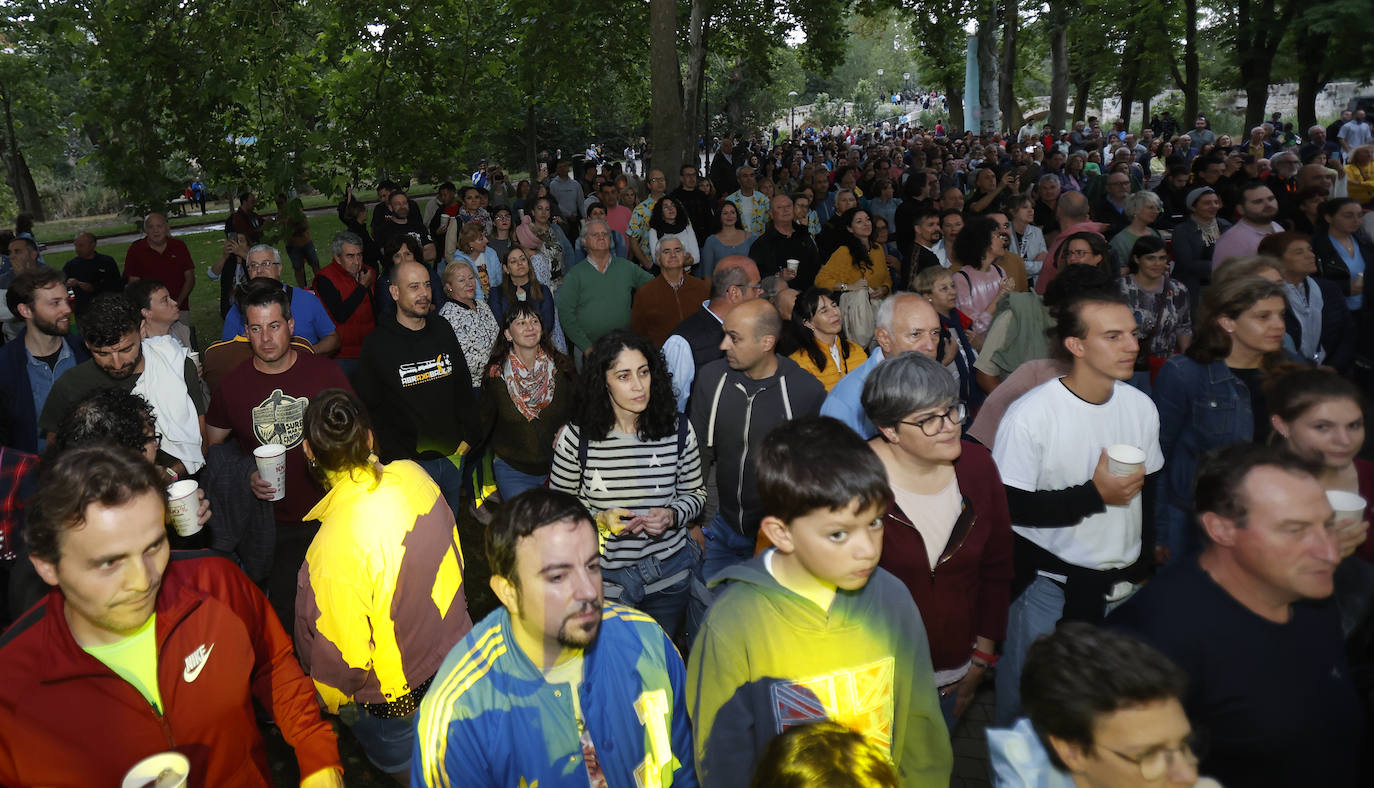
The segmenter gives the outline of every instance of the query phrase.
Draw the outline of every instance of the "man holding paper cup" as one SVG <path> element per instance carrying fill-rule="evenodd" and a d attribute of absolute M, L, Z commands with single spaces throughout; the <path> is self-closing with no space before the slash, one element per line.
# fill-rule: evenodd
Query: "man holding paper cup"
<path fill-rule="evenodd" d="M 245 482 L 252 495 L 263 501 L 272 501 L 277 526 L 272 564 L 266 587 L 273 605 L 286 625 L 293 621 L 297 573 L 319 524 L 301 522 L 324 492 L 309 472 L 301 444 L 304 432 L 303 416 L 311 397 L 328 388 L 352 389 L 339 368 L 331 359 L 297 351 L 291 344 L 294 328 L 289 297 L 279 280 L 255 278 L 240 287 L 237 297 L 253 357 L 225 376 L 213 392 L 206 418 L 207 434 L 211 443 L 222 443 L 233 437 L 244 454 L 252 454 L 258 467 Z"/>
<path fill-rule="evenodd" d="M 1019 678 L 1027 649 L 1036 638 L 1053 630 L 1061 618 L 1099 623 L 1108 609 L 1126 599 L 1154 567 L 1153 530 L 1141 527 L 1152 520 L 1153 486 L 1146 477 L 1162 469 L 1158 413 L 1150 398 L 1128 385 L 1138 348 L 1135 317 L 1122 296 L 1114 289 L 1082 292 L 1062 305 L 1053 343 L 1056 357 L 1072 365 L 1069 374 L 1035 387 L 1010 406 L 998 427 L 993 454 L 1005 486 L 1015 537 L 1016 576 L 1007 634 L 997 672 L 997 725 L 1010 726 L 1019 714 Z"/>
<path fill-rule="evenodd" d="M 335 735 L 321 716 L 313 688 L 295 660 L 290 641 L 259 590 L 231 561 L 202 552 L 170 552 L 165 527 L 165 476 L 133 449 L 108 444 L 67 449 L 45 462 L 38 491 L 29 504 L 25 535 L 34 568 L 52 588 L 44 599 L 5 633 L 0 649 L 0 783 L 7 786 L 116 786 L 147 757 L 174 750 L 186 758 L 190 786 L 272 786 L 274 781 L 254 711 L 254 700 L 264 707 L 295 752 L 303 788 L 331 788 L 344 785 Z"/>

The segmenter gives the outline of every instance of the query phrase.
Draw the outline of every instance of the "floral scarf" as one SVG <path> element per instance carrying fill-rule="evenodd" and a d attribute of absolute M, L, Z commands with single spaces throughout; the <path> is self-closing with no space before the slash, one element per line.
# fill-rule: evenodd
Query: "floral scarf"
<path fill-rule="evenodd" d="M 551 402 L 554 392 L 555 381 L 553 361 L 541 346 L 536 349 L 536 358 L 532 369 L 527 369 L 515 352 L 510 352 L 502 369 L 502 375 L 507 385 L 509 396 L 527 420 L 532 421 L 538 417 L 541 410 Z"/>

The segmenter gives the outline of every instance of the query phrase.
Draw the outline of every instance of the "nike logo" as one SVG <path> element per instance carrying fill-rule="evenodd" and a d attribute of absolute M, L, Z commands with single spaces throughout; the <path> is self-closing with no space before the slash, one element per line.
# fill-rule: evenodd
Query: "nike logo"
<path fill-rule="evenodd" d="M 208 647 L 203 644 L 185 658 L 185 665 L 183 673 L 184 682 L 191 683 L 197 679 L 210 656 L 215 644 L 211 643 Z"/>

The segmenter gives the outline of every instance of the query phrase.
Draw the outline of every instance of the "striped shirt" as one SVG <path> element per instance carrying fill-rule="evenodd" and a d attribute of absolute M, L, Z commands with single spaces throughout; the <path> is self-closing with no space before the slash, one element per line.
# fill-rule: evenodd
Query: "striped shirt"
<path fill-rule="evenodd" d="M 563 429 L 555 442 L 550 487 L 576 495 L 594 516 L 605 510 L 619 507 L 640 514 L 651 508 L 671 508 L 674 513 L 674 525 L 659 536 L 625 533 L 604 543 L 602 569 L 617 569 L 631 566 L 651 556 L 664 560 L 686 546 L 686 525 L 702 512 L 706 496 L 696 436 L 689 427 L 683 452 L 678 457 L 676 432 L 662 439 L 642 442 L 637 436 L 611 431 L 605 440 L 589 440 L 586 468 L 580 468 L 578 458 L 580 427 L 570 423 Z M 679 573 L 644 588 L 650 593 L 673 585 L 682 579 Z"/>

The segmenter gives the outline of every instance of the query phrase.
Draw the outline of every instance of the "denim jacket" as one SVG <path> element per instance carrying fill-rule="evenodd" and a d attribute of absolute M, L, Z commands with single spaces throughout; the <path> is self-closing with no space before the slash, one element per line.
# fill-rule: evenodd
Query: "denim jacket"
<path fill-rule="evenodd" d="M 1205 452 L 1214 448 L 1253 438 L 1253 419 L 1250 392 L 1244 383 L 1232 374 L 1223 360 L 1204 365 L 1184 355 L 1176 355 L 1163 365 L 1153 386 L 1153 397 L 1160 417 L 1160 444 L 1165 460 L 1161 500 L 1185 512 L 1192 511 L 1192 483 L 1198 461 Z"/>

